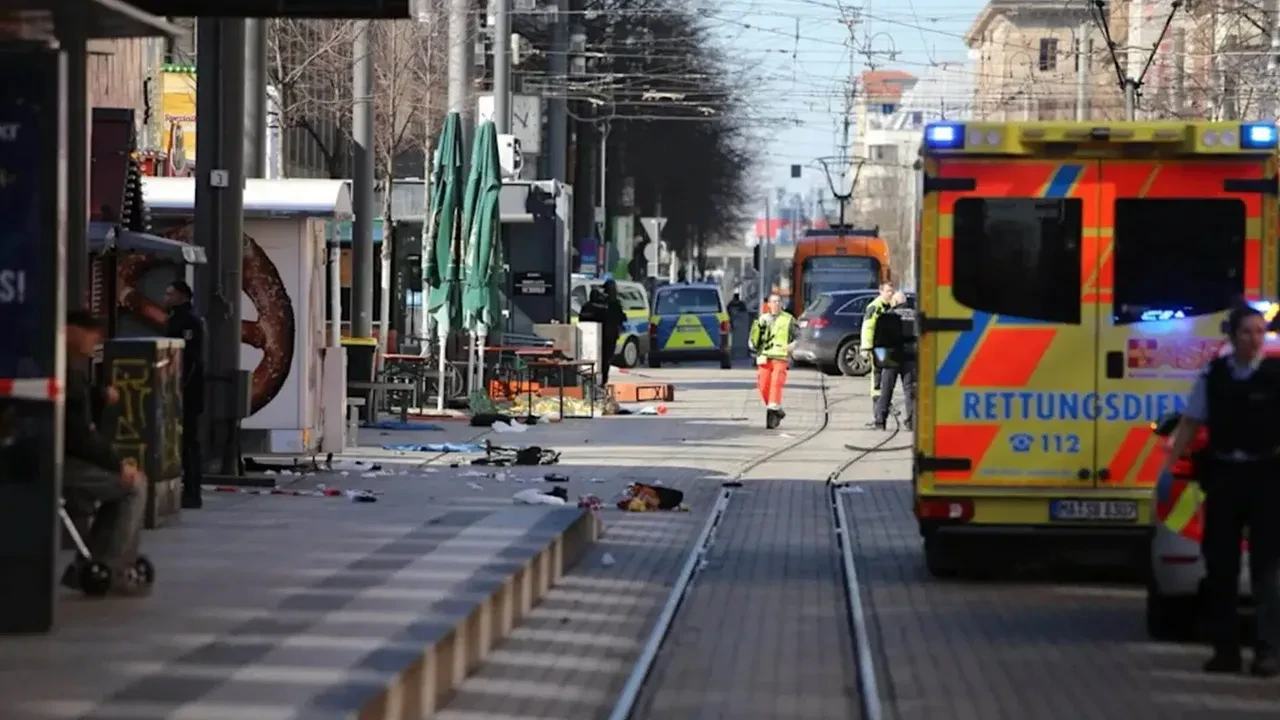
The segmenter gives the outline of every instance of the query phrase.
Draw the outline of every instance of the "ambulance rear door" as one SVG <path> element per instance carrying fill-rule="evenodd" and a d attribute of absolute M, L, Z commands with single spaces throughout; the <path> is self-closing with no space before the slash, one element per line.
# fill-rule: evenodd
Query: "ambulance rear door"
<path fill-rule="evenodd" d="M 935 156 L 925 158 L 925 193 L 920 268 L 924 336 L 921 349 L 920 405 L 925 423 L 917 439 L 917 471 L 920 483 L 941 490 L 998 489 L 1065 492 L 1093 487 L 1094 424 L 1087 405 L 1096 385 L 1097 312 L 1084 303 L 1083 276 L 1099 262 L 1097 160 L 1067 161 L 1019 157 L 984 158 Z"/>
<path fill-rule="evenodd" d="M 1275 161 L 1268 157 L 1193 156 L 1166 160 L 1106 160 L 1100 166 L 1101 262 L 1086 284 L 1086 300 L 1097 304 L 1099 330 L 1097 453 L 1095 475 L 1099 488 L 1130 489 L 1154 487 L 1163 458 L 1150 425 L 1163 415 L 1181 409 L 1197 374 L 1220 350 L 1225 339 L 1221 328 L 1231 304 L 1242 295 L 1251 300 L 1275 296 Z"/>

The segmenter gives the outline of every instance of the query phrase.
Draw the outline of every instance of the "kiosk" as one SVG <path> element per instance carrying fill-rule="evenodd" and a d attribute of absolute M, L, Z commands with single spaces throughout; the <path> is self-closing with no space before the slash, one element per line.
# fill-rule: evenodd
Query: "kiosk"
<path fill-rule="evenodd" d="M 326 299 L 326 221 L 351 217 L 350 195 L 344 180 L 247 180 L 244 193 L 244 292 L 242 298 L 242 369 L 252 374 L 250 413 L 241 423 L 241 446 L 244 453 L 310 454 L 319 451 L 324 418 L 323 386 L 327 380 L 345 384 L 345 377 L 326 379 L 322 369 L 325 343 Z M 195 186 L 193 178 L 143 178 L 143 193 L 156 234 L 187 242 L 191 242 Z M 153 263 L 122 268 L 121 282 L 136 285 L 157 268 Z M 151 313 L 152 297 L 143 297 L 126 311 L 145 317 Z M 342 408 L 333 408 L 341 425 Z"/>

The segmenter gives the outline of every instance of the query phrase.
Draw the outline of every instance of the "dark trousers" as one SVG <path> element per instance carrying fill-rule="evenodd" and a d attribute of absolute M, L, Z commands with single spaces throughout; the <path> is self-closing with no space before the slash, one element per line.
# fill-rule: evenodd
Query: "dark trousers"
<path fill-rule="evenodd" d="M 600 365 L 601 369 L 601 385 L 605 385 L 608 383 L 610 370 L 612 365 L 617 346 L 618 335 L 605 335 L 602 339 L 602 344 Z"/>
<path fill-rule="evenodd" d="M 915 393 L 916 371 L 914 363 L 905 363 L 901 366 L 885 367 L 879 370 L 880 376 L 880 395 L 876 398 L 875 411 L 875 421 L 877 425 L 883 425 L 887 423 L 889 412 L 897 382 L 901 379 L 903 388 L 905 412 L 905 424 L 908 428 L 913 427 L 913 414 Z"/>
<path fill-rule="evenodd" d="M 199 499 L 201 495 L 201 488 L 203 472 L 203 462 L 202 447 L 200 435 L 200 423 L 201 411 L 184 411 L 183 416 L 182 454 L 183 480 L 182 494 L 184 499 Z"/>
<path fill-rule="evenodd" d="M 1219 652 L 1237 653 L 1241 644 L 1238 620 L 1238 588 L 1241 565 L 1241 545 L 1247 529 L 1252 590 L 1256 601 L 1257 652 L 1265 655 L 1280 652 L 1280 463 L 1232 463 L 1220 462 L 1213 469 L 1213 479 L 1206 493 L 1202 550 L 1206 567 L 1206 583 L 1210 628 L 1215 649 Z"/>
<path fill-rule="evenodd" d="M 121 572 L 133 566 L 138 553 L 139 537 L 143 526 L 146 500 L 145 489 L 137 489 L 124 485 L 119 472 L 111 472 L 69 460 L 64 467 L 63 493 L 67 511 L 84 539 L 93 559 L 102 562 Z"/>

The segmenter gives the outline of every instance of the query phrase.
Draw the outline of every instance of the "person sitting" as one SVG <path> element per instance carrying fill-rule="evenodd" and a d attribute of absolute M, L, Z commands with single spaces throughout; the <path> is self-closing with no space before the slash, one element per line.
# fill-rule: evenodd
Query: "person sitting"
<path fill-rule="evenodd" d="M 93 560 L 106 564 L 112 571 L 112 594 L 133 595 L 144 593 L 149 585 L 135 571 L 145 510 L 146 478 L 134 462 L 122 460 L 99 432 L 93 420 L 94 390 L 88 377 L 94 350 L 102 343 L 104 333 L 97 319 L 88 311 L 76 310 L 67 314 L 65 336 L 67 361 L 64 414 L 64 462 L 63 497 L 71 517 L 92 515 L 85 541 Z M 63 584 L 78 589 L 78 566 L 72 565 L 63 578 Z M 104 397 L 109 404 L 118 401 L 118 393 L 111 387 Z"/>

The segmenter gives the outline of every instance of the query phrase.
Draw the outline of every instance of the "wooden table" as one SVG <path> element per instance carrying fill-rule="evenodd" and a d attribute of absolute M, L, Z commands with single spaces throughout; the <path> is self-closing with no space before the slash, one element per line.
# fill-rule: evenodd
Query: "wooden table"
<path fill-rule="evenodd" d="M 540 359 L 527 361 L 526 366 L 529 371 L 529 414 L 532 414 L 532 390 L 533 372 L 537 370 L 558 370 L 559 400 L 559 411 L 561 419 L 568 419 L 564 412 L 564 384 L 565 370 L 573 369 L 580 382 L 584 374 L 590 379 L 594 381 L 596 361 L 586 360 Z M 590 382 L 584 391 L 584 395 L 589 395 L 590 411 L 588 418 L 594 417 L 594 384 Z M 573 416 L 574 420 L 583 416 Z M 588 369 L 587 373 L 582 372 L 584 368 Z"/>

